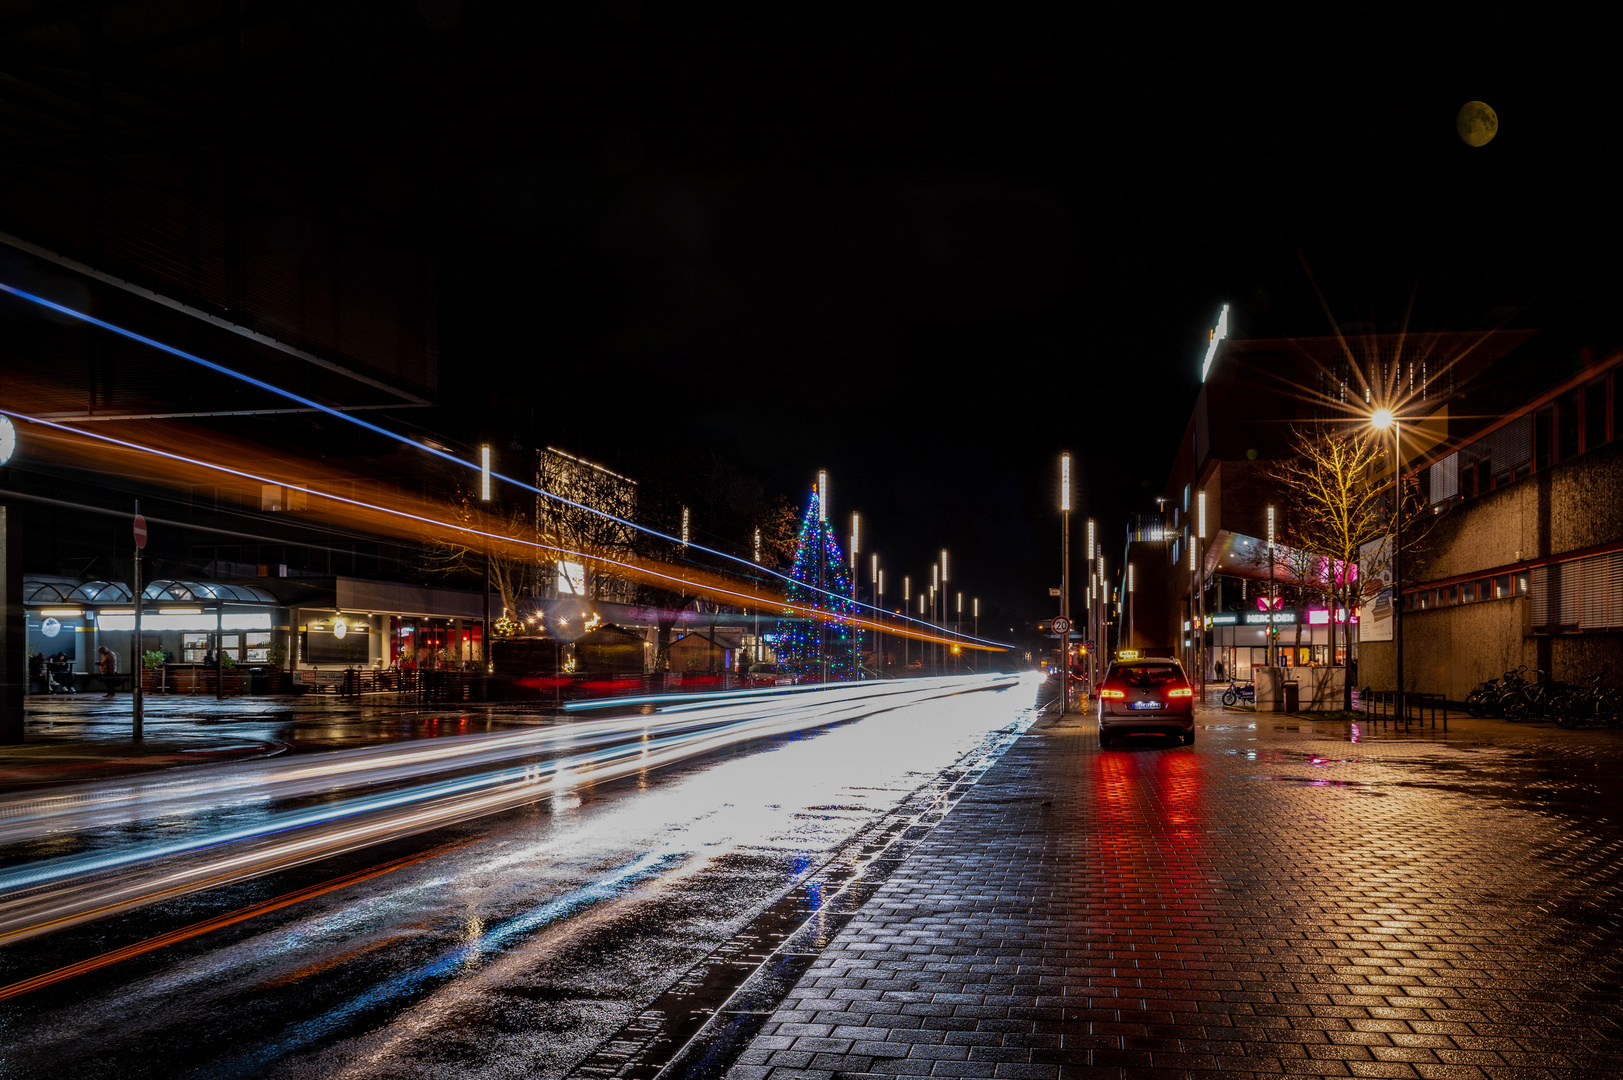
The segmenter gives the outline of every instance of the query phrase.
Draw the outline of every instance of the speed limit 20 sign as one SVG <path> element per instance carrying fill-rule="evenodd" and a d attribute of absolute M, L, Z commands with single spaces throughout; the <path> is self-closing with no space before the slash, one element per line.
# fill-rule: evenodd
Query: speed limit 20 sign
<path fill-rule="evenodd" d="M 1058 617 L 1052 620 L 1052 628 L 1054 633 L 1059 636 L 1063 636 L 1069 633 L 1070 628 L 1070 624 L 1068 619 L 1064 617 Z"/>

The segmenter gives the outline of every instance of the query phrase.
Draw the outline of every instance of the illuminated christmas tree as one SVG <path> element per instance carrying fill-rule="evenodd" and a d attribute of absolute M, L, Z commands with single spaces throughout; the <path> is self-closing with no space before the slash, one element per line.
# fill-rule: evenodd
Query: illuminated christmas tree
<path fill-rule="evenodd" d="M 815 681 L 851 680 L 855 673 L 851 624 L 845 620 L 858 613 L 857 605 L 852 601 L 850 571 L 833 529 L 824 514 L 819 493 L 814 489 L 797 541 L 787 597 L 794 609 L 785 611 L 786 618 L 778 623 L 776 651 L 780 671 Z M 801 615 L 805 607 L 814 607 L 834 618 Z"/>

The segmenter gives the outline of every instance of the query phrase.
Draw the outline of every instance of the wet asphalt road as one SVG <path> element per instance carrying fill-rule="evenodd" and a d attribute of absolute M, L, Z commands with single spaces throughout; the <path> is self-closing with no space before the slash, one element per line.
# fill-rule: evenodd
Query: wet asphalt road
<path fill-rule="evenodd" d="M 499 723 L 445 717 L 448 732 L 488 727 L 485 733 L 292 755 L 21 791 L 0 809 L 0 987 L 15 987 L 0 1007 L 0 1076 L 559 1076 L 588 1055 L 675 979 L 792 888 L 815 896 L 819 867 L 955 762 L 1028 722 L 1038 689 L 1028 682 L 950 696 L 921 689 L 866 702 L 715 706 L 613 722 L 504 714 Z M 361 741 L 333 733 L 339 747 Z"/>

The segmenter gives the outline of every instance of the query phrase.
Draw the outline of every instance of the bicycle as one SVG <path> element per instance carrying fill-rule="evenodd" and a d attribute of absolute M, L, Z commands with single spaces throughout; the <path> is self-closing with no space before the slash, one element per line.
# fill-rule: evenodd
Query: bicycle
<path fill-rule="evenodd" d="M 1238 684 L 1231 677 L 1228 688 L 1224 692 L 1221 700 L 1225 706 L 1233 706 L 1242 701 L 1255 705 L 1255 684 Z"/>
<path fill-rule="evenodd" d="M 1505 689 L 1505 681 L 1512 674 L 1508 672 L 1502 677 L 1492 678 L 1481 683 L 1465 698 L 1464 703 L 1469 715 L 1480 718 L 1486 716 L 1496 708 L 1498 699 Z"/>
<path fill-rule="evenodd" d="M 1588 686 L 1573 689 L 1552 704 L 1552 717 L 1559 726 L 1570 729 L 1587 726 L 1599 726 L 1616 727 L 1623 723 L 1623 693 L 1613 688 L 1600 686 L 1602 675 L 1597 673 L 1583 680 Z"/>
<path fill-rule="evenodd" d="M 1525 665 L 1515 673 L 1515 684 L 1500 697 L 1499 705 L 1505 719 L 1512 722 L 1519 722 L 1526 719 L 1543 719 L 1548 718 L 1552 704 L 1570 690 L 1566 684 L 1543 678 L 1550 673 L 1538 668 L 1534 675 L 1542 677 L 1530 684 L 1519 673 L 1525 670 Z"/>

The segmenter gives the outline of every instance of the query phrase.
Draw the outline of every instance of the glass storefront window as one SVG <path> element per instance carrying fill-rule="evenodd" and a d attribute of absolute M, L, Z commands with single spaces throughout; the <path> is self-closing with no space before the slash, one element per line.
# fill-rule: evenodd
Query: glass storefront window
<path fill-rule="evenodd" d="M 251 664 L 269 662 L 269 654 L 272 636 L 269 632 L 250 632 L 245 635 L 245 642 L 246 652 L 244 658 L 245 662 Z"/>
<path fill-rule="evenodd" d="M 203 663 L 212 636 L 204 633 L 183 633 L 182 638 L 182 648 L 181 661 L 185 663 Z"/>

